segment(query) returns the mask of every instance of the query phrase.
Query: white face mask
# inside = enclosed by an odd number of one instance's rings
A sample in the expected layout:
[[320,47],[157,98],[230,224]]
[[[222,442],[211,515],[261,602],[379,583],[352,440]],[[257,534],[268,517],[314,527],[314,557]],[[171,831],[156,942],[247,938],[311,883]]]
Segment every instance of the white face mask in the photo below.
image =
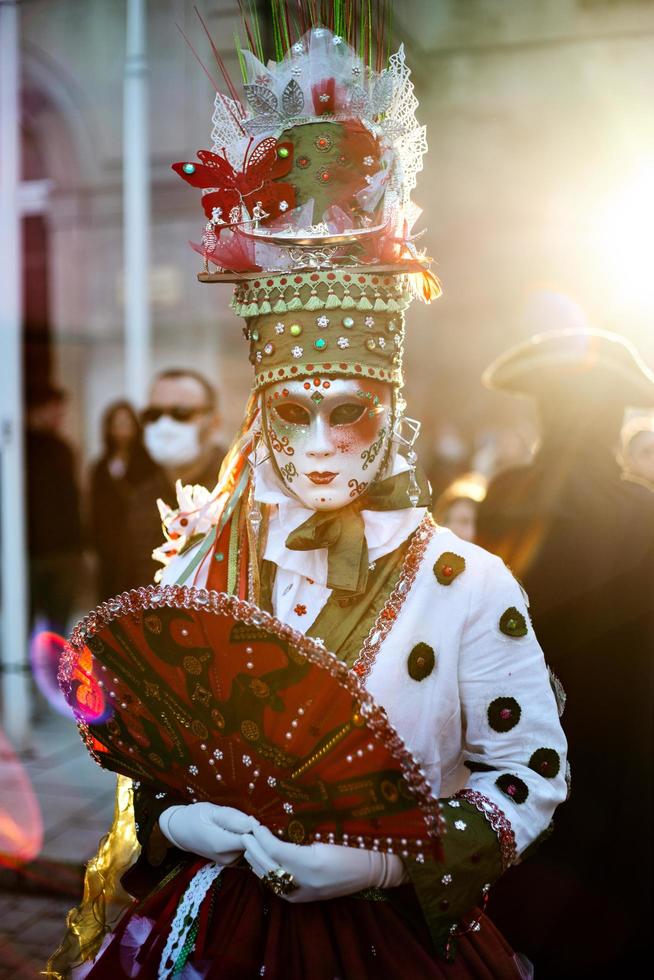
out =
[[179,422],[166,415],[162,415],[156,422],[147,423],[144,427],[144,441],[147,451],[156,463],[165,467],[181,466],[190,463],[200,457],[201,447],[197,423],[191,422]]
[[376,480],[385,461],[392,428],[392,388],[383,382],[322,377],[301,381],[289,381],[271,385],[263,394],[264,438],[287,490],[307,507],[316,510],[335,510],[350,504]]

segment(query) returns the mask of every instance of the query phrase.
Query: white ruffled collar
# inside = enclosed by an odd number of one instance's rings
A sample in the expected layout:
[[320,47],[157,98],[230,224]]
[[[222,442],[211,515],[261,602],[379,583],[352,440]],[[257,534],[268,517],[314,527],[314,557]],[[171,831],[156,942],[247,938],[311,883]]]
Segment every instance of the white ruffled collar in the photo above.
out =
[[[325,587],[327,580],[327,549],[317,549],[309,551],[296,551],[288,549],[285,543],[289,534],[312,516],[313,510],[306,507],[284,489],[274,469],[272,462],[270,458],[256,467],[254,497],[256,501],[275,506],[270,517],[264,558],[273,562],[280,568],[308,578]],[[361,510],[369,554],[369,561],[373,562],[394,550],[414,532],[426,514],[427,508],[408,507],[398,510],[387,511]],[[388,476],[394,476],[408,470],[409,466],[404,457],[396,455]]]

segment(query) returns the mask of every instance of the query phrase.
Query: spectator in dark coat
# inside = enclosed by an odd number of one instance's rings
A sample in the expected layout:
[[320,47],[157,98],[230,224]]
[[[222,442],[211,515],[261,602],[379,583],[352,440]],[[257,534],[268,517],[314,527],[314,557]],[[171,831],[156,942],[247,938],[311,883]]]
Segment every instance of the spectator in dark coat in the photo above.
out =
[[75,470],[75,458],[72,450],[59,431],[64,417],[67,397],[64,390],[54,386],[48,386],[32,393],[27,410],[26,465],[27,521],[31,610],[31,620],[41,628],[60,634],[67,633],[79,577],[82,542],[79,493]]
[[175,369],[161,372],[154,379],[147,408],[141,414],[146,449],[157,465],[155,471],[132,492],[127,508],[126,531],[126,559],[124,577],[130,588],[151,584],[155,573],[161,566],[151,558],[152,551],[163,543],[164,538],[156,502],[160,498],[170,505],[176,505],[175,484],[178,479],[184,484],[199,484],[211,489],[216,485],[224,451],[216,441],[220,421],[216,391],[203,375],[190,369]]
[[124,578],[126,538],[124,531],[129,497],[134,488],[152,475],[156,467],[148,455],[143,444],[141,425],[129,401],[121,400],[110,404],[105,411],[102,420],[103,452],[92,468],[90,478],[90,519],[92,540],[98,559],[98,591],[100,601],[124,591],[130,583]]
[[531,615],[546,656],[567,694],[563,723],[569,742],[572,783],[571,799],[558,812],[554,833],[530,862],[513,870],[499,885],[491,901],[491,913],[514,947],[534,960],[536,978],[598,978],[640,975],[649,959],[649,929],[652,907],[652,794],[653,702],[654,494],[645,486],[623,480],[615,456],[625,405],[654,405],[654,378],[633,347],[616,335],[592,330],[570,330],[541,335],[502,356],[484,375],[488,386],[537,399],[543,440],[532,465],[503,472],[492,482],[478,513],[477,543],[501,556],[523,583],[531,601]]

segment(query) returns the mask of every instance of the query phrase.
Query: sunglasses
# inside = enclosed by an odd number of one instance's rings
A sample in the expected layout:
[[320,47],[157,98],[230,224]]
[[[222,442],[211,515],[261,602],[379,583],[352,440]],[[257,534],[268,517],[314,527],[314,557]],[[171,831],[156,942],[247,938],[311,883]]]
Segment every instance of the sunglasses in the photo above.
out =
[[204,414],[210,410],[206,407],[195,407],[173,406],[162,408],[154,406],[149,406],[141,412],[140,419],[143,424],[153,423],[159,420],[163,416],[167,416],[176,421],[181,422],[187,422],[199,415]]

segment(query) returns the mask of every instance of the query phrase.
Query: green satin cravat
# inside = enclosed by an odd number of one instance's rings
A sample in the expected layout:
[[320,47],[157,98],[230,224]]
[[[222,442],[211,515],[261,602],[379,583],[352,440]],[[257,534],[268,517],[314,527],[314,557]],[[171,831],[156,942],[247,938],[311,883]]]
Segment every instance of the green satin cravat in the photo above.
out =
[[[373,484],[366,492],[350,505],[335,511],[317,511],[301,525],[288,535],[285,545],[291,550],[305,551],[323,548],[328,549],[328,568],[327,587],[336,590],[359,594],[364,592],[367,584],[369,559],[362,510],[400,510],[411,506],[408,495],[410,473],[406,471]],[[430,502],[429,486],[424,474],[417,468],[416,477],[420,491],[418,507],[428,506]]]

